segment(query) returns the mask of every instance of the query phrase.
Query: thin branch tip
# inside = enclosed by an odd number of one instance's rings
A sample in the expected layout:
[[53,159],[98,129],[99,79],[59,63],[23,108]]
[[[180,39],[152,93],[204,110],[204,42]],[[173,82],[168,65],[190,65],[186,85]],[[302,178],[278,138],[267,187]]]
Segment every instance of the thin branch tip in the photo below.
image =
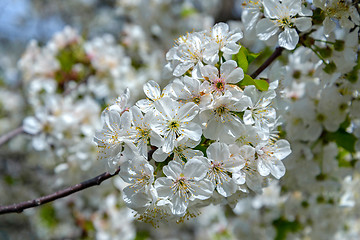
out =
[[36,199],[14,204],[4,206],[0,206],[0,214],[15,213],[20,213],[26,209],[36,207],[48,203],[75,193],[77,192],[93,186],[100,185],[104,181],[117,175],[120,171],[120,167],[112,174],[108,172],[105,172],[93,178],[89,179],[70,187],[63,189],[51,194],[44,196],[40,197]]

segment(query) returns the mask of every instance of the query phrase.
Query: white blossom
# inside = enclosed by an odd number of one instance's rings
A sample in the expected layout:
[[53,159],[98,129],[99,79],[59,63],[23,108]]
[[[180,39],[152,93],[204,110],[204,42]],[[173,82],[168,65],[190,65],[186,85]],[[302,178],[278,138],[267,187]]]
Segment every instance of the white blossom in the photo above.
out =
[[206,175],[206,166],[200,160],[193,158],[185,164],[181,164],[172,160],[169,164],[163,168],[163,172],[168,177],[162,177],[157,179],[155,183],[155,187],[160,197],[168,197],[172,203],[172,213],[180,216],[185,214],[189,202],[195,199],[199,199],[203,200],[209,198],[212,194],[214,187],[212,183],[208,180],[204,179]]

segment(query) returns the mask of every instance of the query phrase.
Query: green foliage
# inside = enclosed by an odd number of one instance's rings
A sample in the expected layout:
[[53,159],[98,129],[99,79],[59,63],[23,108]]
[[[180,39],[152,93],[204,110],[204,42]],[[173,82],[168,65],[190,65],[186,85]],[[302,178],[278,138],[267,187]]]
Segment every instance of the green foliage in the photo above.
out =
[[226,240],[233,239],[233,238],[230,232],[226,229],[223,230],[223,231],[215,233],[215,234],[212,239],[215,240]]
[[182,18],[186,18],[197,13],[197,10],[195,8],[191,7],[185,7],[183,8],[182,9],[180,15]]
[[313,12],[312,20],[313,24],[313,25],[317,25],[322,24],[323,20],[324,22],[325,17],[325,13],[320,8],[316,8]]
[[244,73],[247,73],[248,69],[248,65],[249,65],[247,58],[247,51],[245,47],[241,47],[239,51],[236,55],[233,55],[233,60],[235,60],[237,62],[238,66],[239,67],[243,69]]
[[334,49],[337,51],[343,51],[345,47],[345,41],[343,40],[336,40],[334,44]]
[[258,90],[263,91],[267,91],[269,87],[269,83],[265,80],[259,79],[254,79],[249,76],[250,75],[245,74],[244,79],[239,83],[240,87],[243,86],[254,85]]
[[147,231],[140,231],[142,230],[138,231],[137,230],[136,235],[134,239],[135,240],[145,240],[150,238],[150,233]]
[[[60,69],[55,72],[55,78],[58,84],[60,92],[64,90],[66,84],[70,81],[74,81],[79,82],[85,79],[87,75],[95,74],[95,71],[90,62],[86,54],[82,45],[78,43],[74,43],[67,46],[59,51],[56,57],[60,65]],[[81,64],[84,68],[80,71],[74,71],[73,67],[77,64]]]
[[[339,129],[335,132],[325,132],[324,134],[324,138],[325,142],[335,142],[339,148],[339,153],[337,157],[339,161],[339,165],[343,164],[348,165],[347,161],[345,159],[345,155],[353,153],[355,153],[355,144],[357,140],[357,138],[352,134],[347,132],[346,129],[350,126],[351,122],[351,121],[348,116],[345,121],[341,123]],[[341,163],[340,162],[340,161],[346,161]]]
[[321,56],[321,57],[326,58],[330,58],[332,56],[332,52],[333,50],[328,46],[324,48],[319,48],[318,51]]
[[0,87],[6,87],[6,84],[4,78],[0,76]]
[[338,162],[338,166],[341,167],[349,167],[353,168],[355,166],[356,162],[356,160],[354,159],[348,160],[348,157],[350,153],[346,150],[340,147],[339,150],[337,157]]
[[354,135],[345,131],[345,130],[341,128],[335,132],[329,133],[327,133],[326,138],[326,139],[331,141],[335,141],[337,145],[343,148],[351,153],[355,153],[355,143],[357,139]]
[[276,219],[278,220],[273,221],[273,224],[276,229],[276,235],[275,240],[283,240],[287,239],[286,237],[289,232],[295,232],[301,229],[301,225],[297,220],[293,221],[288,221],[287,219],[280,217],[282,218]]
[[39,216],[42,224],[44,224],[46,228],[52,229],[56,227],[59,221],[56,216],[56,212],[52,204],[46,204],[39,209]]
[[329,63],[323,68],[324,72],[329,73],[327,74],[331,74],[335,72],[337,68],[335,63],[332,61]]
[[262,53],[248,53],[247,56],[248,63],[250,64]]
[[358,62],[357,64],[349,73],[345,74],[345,78],[351,82],[352,83],[356,83],[359,77],[358,74],[359,74],[360,66],[360,58],[358,58]]
[[7,174],[3,176],[3,179],[6,184],[10,186],[11,185],[15,185],[13,184],[17,181],[10,175],[7,175]]
[[214,140],[210,140],[206,138],[202,135],[202,138],[200,144],[199,144],[193,149],[203,152],[204,156],[206,156],[206,150],[211,143],[215,142]]
[[240,67],[243,69],[244,73],[247,73],[249,64],[255,60],[260,54],[261,53],[252,53],[248,51],[246,47],[241,46],[240,50],[239,51],[235,56],[234,54],[232,59],[236,61],[239,67]]

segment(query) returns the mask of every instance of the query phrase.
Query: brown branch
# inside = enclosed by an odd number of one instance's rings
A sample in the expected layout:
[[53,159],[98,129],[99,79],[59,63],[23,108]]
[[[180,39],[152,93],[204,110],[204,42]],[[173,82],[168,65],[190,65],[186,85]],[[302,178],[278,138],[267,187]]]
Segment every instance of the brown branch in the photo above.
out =
[[278,57],[279,57],[284,49],[285,48],[279,47],[277,47],[273,53],[254,73],[253,72],[250,76],[254,79],[265,69]]
[[100,185],[104,181],[118,174],[120,170],[120,167],[113,175],[108,172],[103,173],[93,178],[87,180],[75,185],[56,192],[49,195],[38,198],[33,200],[29,200],[24,202],[19,203],[5,206],[0,206],[0,214],[15,213],[13,212],[21,213],[25,209],[39,206],[44,204],[67,196],[77,192],[93,186]]
[[1,146],[16,136],[24,132],[24,130],[22,126],[19,127],[1,136],[0,137],[0,146]]
[[[33,200],[29,200],[24,202],[19,203],[5,206],[0,206],[0,214],[15,213],[13,212],[21,213],[25,209],[39,206],[44,204],[67,196],[77,192],[93,186],[100,185],[104,181],[118,174],[120,170],[120,166],[113,174],[106,172],[101,174],[93,178],[87,180],[75,185],[56,192],[49,195],[38,198]],[[154,152],[157,148],[152,146],[148,153],[148,159],[151,159]]]

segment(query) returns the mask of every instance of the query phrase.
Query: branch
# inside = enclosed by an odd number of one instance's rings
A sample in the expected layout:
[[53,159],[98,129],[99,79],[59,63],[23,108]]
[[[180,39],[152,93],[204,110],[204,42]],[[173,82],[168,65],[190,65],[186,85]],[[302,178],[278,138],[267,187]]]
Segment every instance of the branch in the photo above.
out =
[[75,185],[56,192],[49,195],[38,198],[33,200],[29,200],[24,202],[19,203],[5,206],[0,206],[0,214],[15,213],[13,212],[21,213],[25,209],[39,206],[44,204],[67,196],[77,192],[93,186],[100,185],[104,181],[118,174],[120,170],[120,167],[113,175],[108,172],[103,173],[93,178],[87,180]]
[[265,69],[278,57],[279,57],[284,49],[285,48],[279,47],[277,47],[273,53],[254,73],[253,72],[250,76],[254,79]]
[[[20,213],[25,209],[39,206],[44,204],[67,196],[77,192],[93,186],[100,185],[104,181],[116,175],[120,172],[120,167],[112,174],[108,172],[103,173],[93,178],[87,180],[75,185],[56,192],[49,195],[38,198],[33,200],[29,200],[24,202],[19,203],[5,206],[0,206],[0,215],[3,214],[11,213],[15,212]],[[148,153],[148,159],[151,159],[153,154],[157,148],[152,146]]]
[[16,136],[24,132],[23,127],[21,126],[7,133],[2,136],[0,136],[0,146],[1,146]]

